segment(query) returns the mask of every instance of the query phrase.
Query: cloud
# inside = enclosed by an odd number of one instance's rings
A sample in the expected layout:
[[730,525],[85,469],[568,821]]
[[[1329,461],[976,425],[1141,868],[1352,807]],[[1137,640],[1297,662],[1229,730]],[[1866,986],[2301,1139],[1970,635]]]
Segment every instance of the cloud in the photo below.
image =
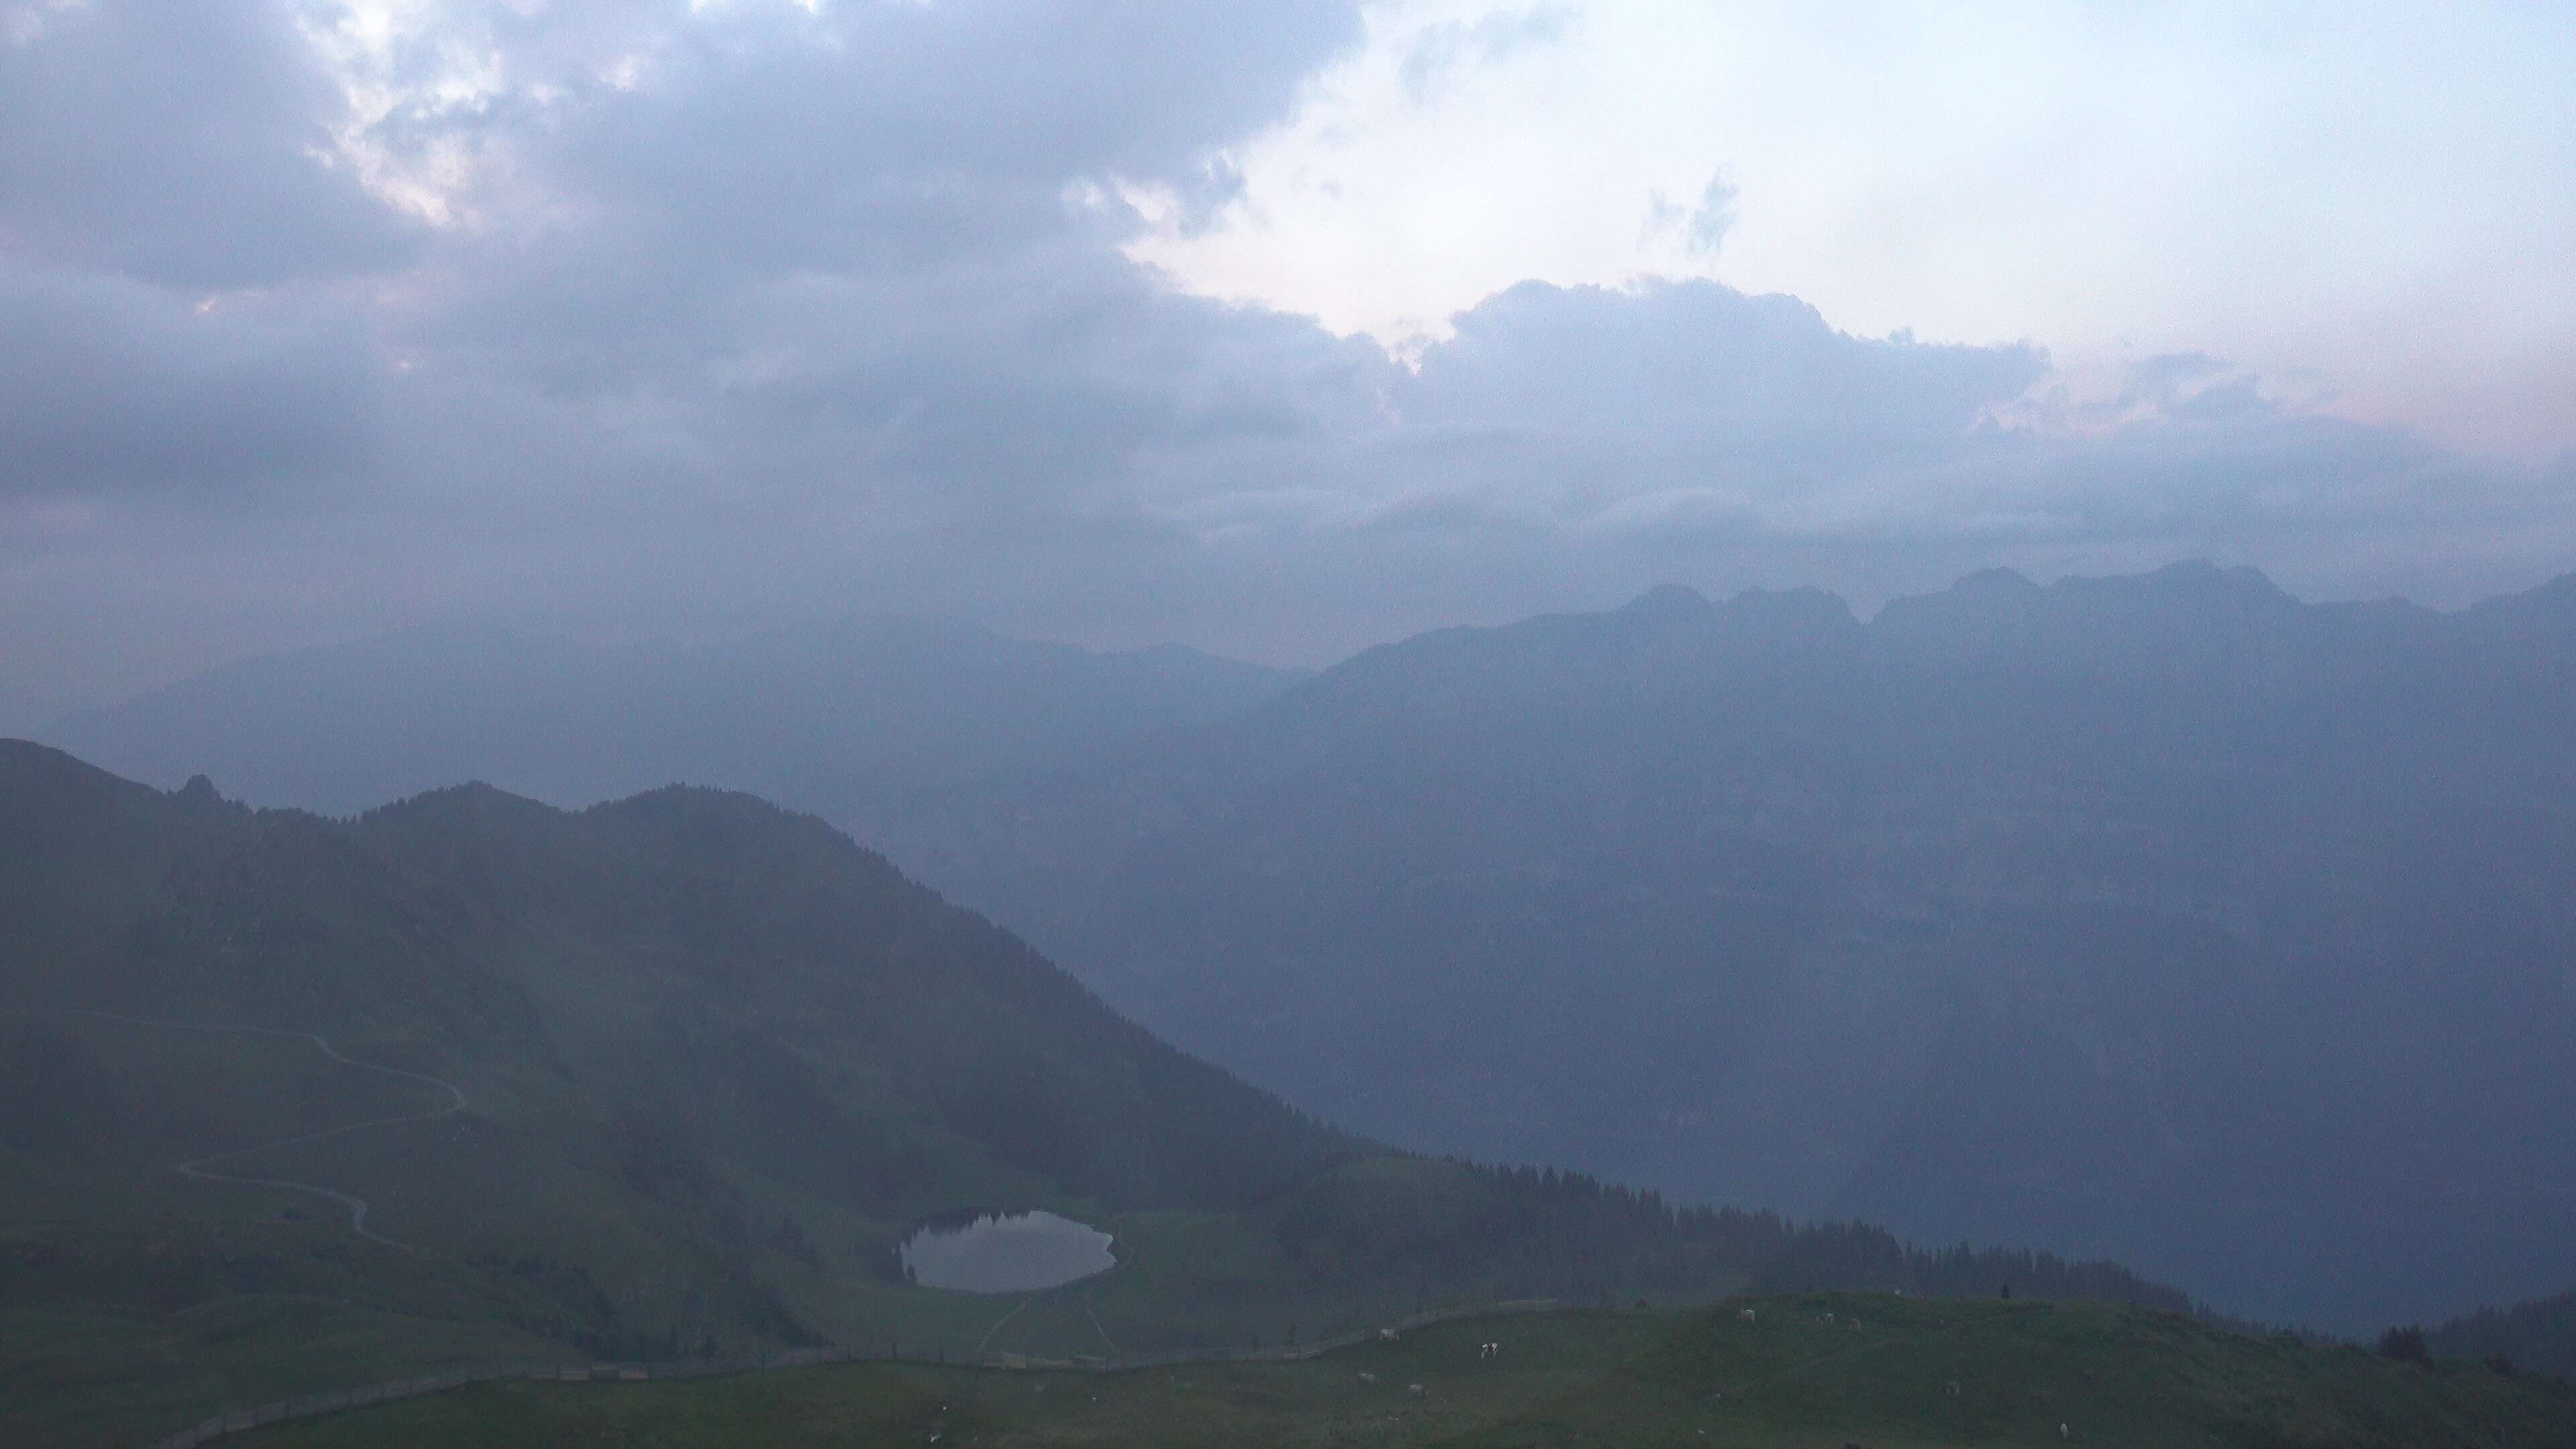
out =
[[1454,337],[1425,351],[1409,417],[1459,426],[1501,427],[1525,438],[1618,441],[1746,466],[1843,470],[1896,456],[1937,457],[1957,452],[1990,410],[2017,397],[2047,373],[2046,356],[2032,347],[1956,347],[1854,337],[1834,331],[1812,307],[1787,296],[1750,297],[1713,283],[1649,281],[1628,289],[1522,284],[1456,318]]
[[1736,490],[1703,486],[1686,486],[1624,497],[1581,520],[1583,530],[1610,534],[1667,537],[1704,533],[1740,536],[1759,530],[1760,518],[1748,497]]
[[1721,173],[1708,181],[1696,206],[1686,208],[1672,200],[1660,189],[1649,189],[1647,215],[1640,240],[1641,247],[1661,236],[1677,237],[1685,253],[1696,258],[1715,254],[1736,222],[1737,188]]
[[58,267],[112,269],[147,281],[195,287],[238,287],[392,267],[413,254],[415,228],[379,204],[333,152],[333,134],[347,107],[282,6],[185,0],[98,0],[78,7],[47,6],[0,47],[0,254]]
[[1412,36],[1398,71],[1405,91],[1415,105],[1427,105],[1436,100],[1441,90],[1460,74],[1503,64],[1527,49],[1559,43],[1579,17],[1570,5],[1544,4],[1517,11],[1490,13],[1471,20],[1445,20],[1428,25]]
[[1069,180],[1126,176],[1183,185],[1205,175],[1219,145],[1284,111],[1303,76],[1359,37],[1355,8],[1332,0],[1297,0],[1242,10],[1192,3],[872,4],[526,7],[503,3],[439,6],[415,28],[345,59],[355,77],[399,94],[374,140],[399,157],[459,150],[484,159],[455,178],[465,203],[504,213],[513,205],[634,227],[637,250],[694,261],[730,258],[744,266],[914,265],[1062,225],[1060,195]]
[[22,270],[0,260],[0,498],[161,489],[228,490],[357,470],[365,465],[376,412],[375,356],[343,318],[252,295],[198,300],[118,276]]
[[[1302,317],[1177,293],[1119,251],[1138,223],[1118,195],[1222,193],[1228,145],[1291,107],[1301,82],[1357,34],[1346,6],[765,4],[444,5],[378,32],[320,23],[299,51],[273,11],[239,4],[198,23],[237,40],[185,104],[224,118],[284,180],[232,194],[238,168],[155,192],[102,169],[91,191],[48,131],[94,115],[121,66],[148,73],[150,12],[63,11],[0,66],[78,40],[42,63],[87,77],[15,106],[8,164],[54,188],[0,201],[0,621],[43,630],[49,649],[0,662],[0,711],[92,700],[233,653],[463,614],[590,634],[713,630],[873,608],[953,611],[1031,633],[1124,643],[1166,638],[1307,661],[1425,626],[1618,601],[1653,583],[1830,585],[1867,604],[1989,564],[2102,571],[2208,552],[2332,594],[2404,589],[2447,599],[2561,570],[2571,543],[2569,475],[2470,461],[2401,432],[2311,417],[2214,358],[2151,358],[2092,401],[2075,398],[2036,346],[1947,346],[1842,333],[1808,303],[1700,281],[1506,289],[1469,310],[1410,367]],[[1667,224],[1715,246],[1733,198],[1721,176]],[[1510,37],[1461,32],[1457,56],[1484,55]],[[99,151],[142,145],[139,121]]]

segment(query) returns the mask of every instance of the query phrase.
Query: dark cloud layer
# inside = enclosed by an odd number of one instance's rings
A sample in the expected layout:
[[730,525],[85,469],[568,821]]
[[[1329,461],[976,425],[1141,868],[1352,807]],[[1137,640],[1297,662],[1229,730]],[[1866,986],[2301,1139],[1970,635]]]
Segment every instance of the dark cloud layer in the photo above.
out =
[[193,305],[168,291],[97,273],[19,271],[0,265],[0,494],[59,495],[175,486],[227,489],[365,469],[375,401],[376,360],[346,319],[327,309]]
[[22,40],[0,39],[0,242],[16,257],[64,267],[113,270],[152,282],[203,288],[266,285],[395,265],[410,254],[418,229],[368,196],[350,168],[331,159],[333,130],[346,108],[286,8],[196,0],[94,0],[89,5],[31,7]]
[[[47,637],[0,660],[0,717],[91,699],[235,652],[462,613],[591,633],[716,629],[883,607],[956,610],[1008,628],[1121,642],[1164,637],[1309,660],[1416,627],[1614,600],[1653,584],[1824,583],[1869,602],[1996,562],[2036,572],[2145,566],[2192,553],[2260,563],[2310,593],[2414,592],[2447,602],[2565,569],[2574,547],[2568,469],[2521,471],[2454,456],[2408,436],[2283,410],[2211,358],[2155,359],[2110,403],[2063,398],[2042,352],[1847,337],[1802,302],[1691,282],[1612,290],[1525,285],[1485,301],[1411,369],[1301,319],[1174,294],[1117,252],[1133,224],[1122,182],[1209,208],[1231,185],[1223,147],[1289,110],[1303,81],[1358,35],[1348,4],[758,4],[450,5],[431,28],[327,63],[328,11],[95,0],[0,41],[0,621]],[[393,98],[361,129],[353,92]]]

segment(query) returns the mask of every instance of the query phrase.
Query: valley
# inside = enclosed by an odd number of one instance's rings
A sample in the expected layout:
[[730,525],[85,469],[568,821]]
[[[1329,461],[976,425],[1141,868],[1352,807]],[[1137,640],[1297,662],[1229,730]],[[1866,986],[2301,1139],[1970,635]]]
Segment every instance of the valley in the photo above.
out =
[[347,812],[475,774],[575,807],[676,778],[757,791],[821,818],[1030,944],[1116,1012],[1310,1117],[1405,1150],[1557,1167],[1669,1197],[1879,1223],[1920,1242],[2006,1241],[2125,1263],[2231,1313],[2360,1333],[2556,1292],[2576,1279],[2576,977],[2576,785],[2559,744],[2576,732],[2576,588],[2566,579],[2461,609],[2300,602],[2257,572],[2188,562],[2149,574],[2036,582],[1996,570],[1859,615],[1822,591],[1649,592],[1621,608],[1422,633],[1303,676],[1174,651],[1095,653],[914,619],[809,627],[698,649],[599,651],[498,632],[416,633],[237,665],[57,727],[170,788],[201,767],[255,804]]
[[1233,718],[1104,753],[1080,768],[888,803],[853,826],[927,881],[991,911],[1144,1025],[1324,1118],[1399,1145],[1566,1166],[1676,1196],[1883,1222],[1925,1242],[1994,1237],[2125,1262],[2231,1312],[2360,1333],[2576,1283],[2576,773],[2576,579],[2446,613],[2396,603],[2305,605],[2253,571],[2184,563],[2148,575],[2038,583],[1994,571],[1860,617],[1824,592],[1649,593],[1623,608],[1432,632],[1366,652]]
[[2576,29],[2563,5],[1715,4],[1645,0],[0,0],[0,1449],[2068,1449],[2576,1449],[2576,186]]

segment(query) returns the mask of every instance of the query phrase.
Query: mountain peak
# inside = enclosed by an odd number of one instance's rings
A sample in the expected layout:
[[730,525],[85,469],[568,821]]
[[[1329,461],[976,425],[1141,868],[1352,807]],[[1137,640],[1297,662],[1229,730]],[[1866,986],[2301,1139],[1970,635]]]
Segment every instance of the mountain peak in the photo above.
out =
[[1736,623],[1798,629],[1836,631],[1858,625],[1847,601],[1841,595],[1809,586],[1784,590],[1748,589],[1732,597],[1727,604],[1727,612]]
[[1617,611],[1623,615],[1664,619],[1696,617],[1708,613],[1714,606],[1706,596],[1688,586],[1666,582],[1648,590]]
[[2294,604],[2298,601],[2277,586],[2260,569],[2246,565],[2223,567],[2206,558],[2174,562],[2132,580],[2140,593],[2165,597],[2204,599],[2226,598],[2234,602],[2265,605]]
[[2487,599],[2471,606],[2467,612],[2473,615],[2499,616],[2508,614],[2549,612],[2576,609],[2576,572],[2559,575],[2523,592]]
[[2022,593],[2038,592],[2039,586],[2026,575],[2008,567],[1993,567],[1975,571],[1960,578],[1952,585],[1950,592],[1971,594]]

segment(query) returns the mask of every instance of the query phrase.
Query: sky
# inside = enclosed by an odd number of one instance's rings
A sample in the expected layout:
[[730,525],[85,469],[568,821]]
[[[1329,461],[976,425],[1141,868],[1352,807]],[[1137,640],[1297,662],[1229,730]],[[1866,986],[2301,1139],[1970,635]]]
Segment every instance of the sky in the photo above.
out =
[[587,638],[701,637],[845,614],[925,611],[1104,647],[1174,640],[1251,658],[1315,664],[1421,628],[1615,604],[1656,584],[1834,588],[1861,609],[1997,564],[2040,576],[2131,571],[2195,556],[2256,565],[2302,596],[2463,603],[2576,570],[2576,35],[2557,6],[1544,4],[969,0],[0,0],[0,729],[21,728],[240,656],[436,621],[486,620]]

